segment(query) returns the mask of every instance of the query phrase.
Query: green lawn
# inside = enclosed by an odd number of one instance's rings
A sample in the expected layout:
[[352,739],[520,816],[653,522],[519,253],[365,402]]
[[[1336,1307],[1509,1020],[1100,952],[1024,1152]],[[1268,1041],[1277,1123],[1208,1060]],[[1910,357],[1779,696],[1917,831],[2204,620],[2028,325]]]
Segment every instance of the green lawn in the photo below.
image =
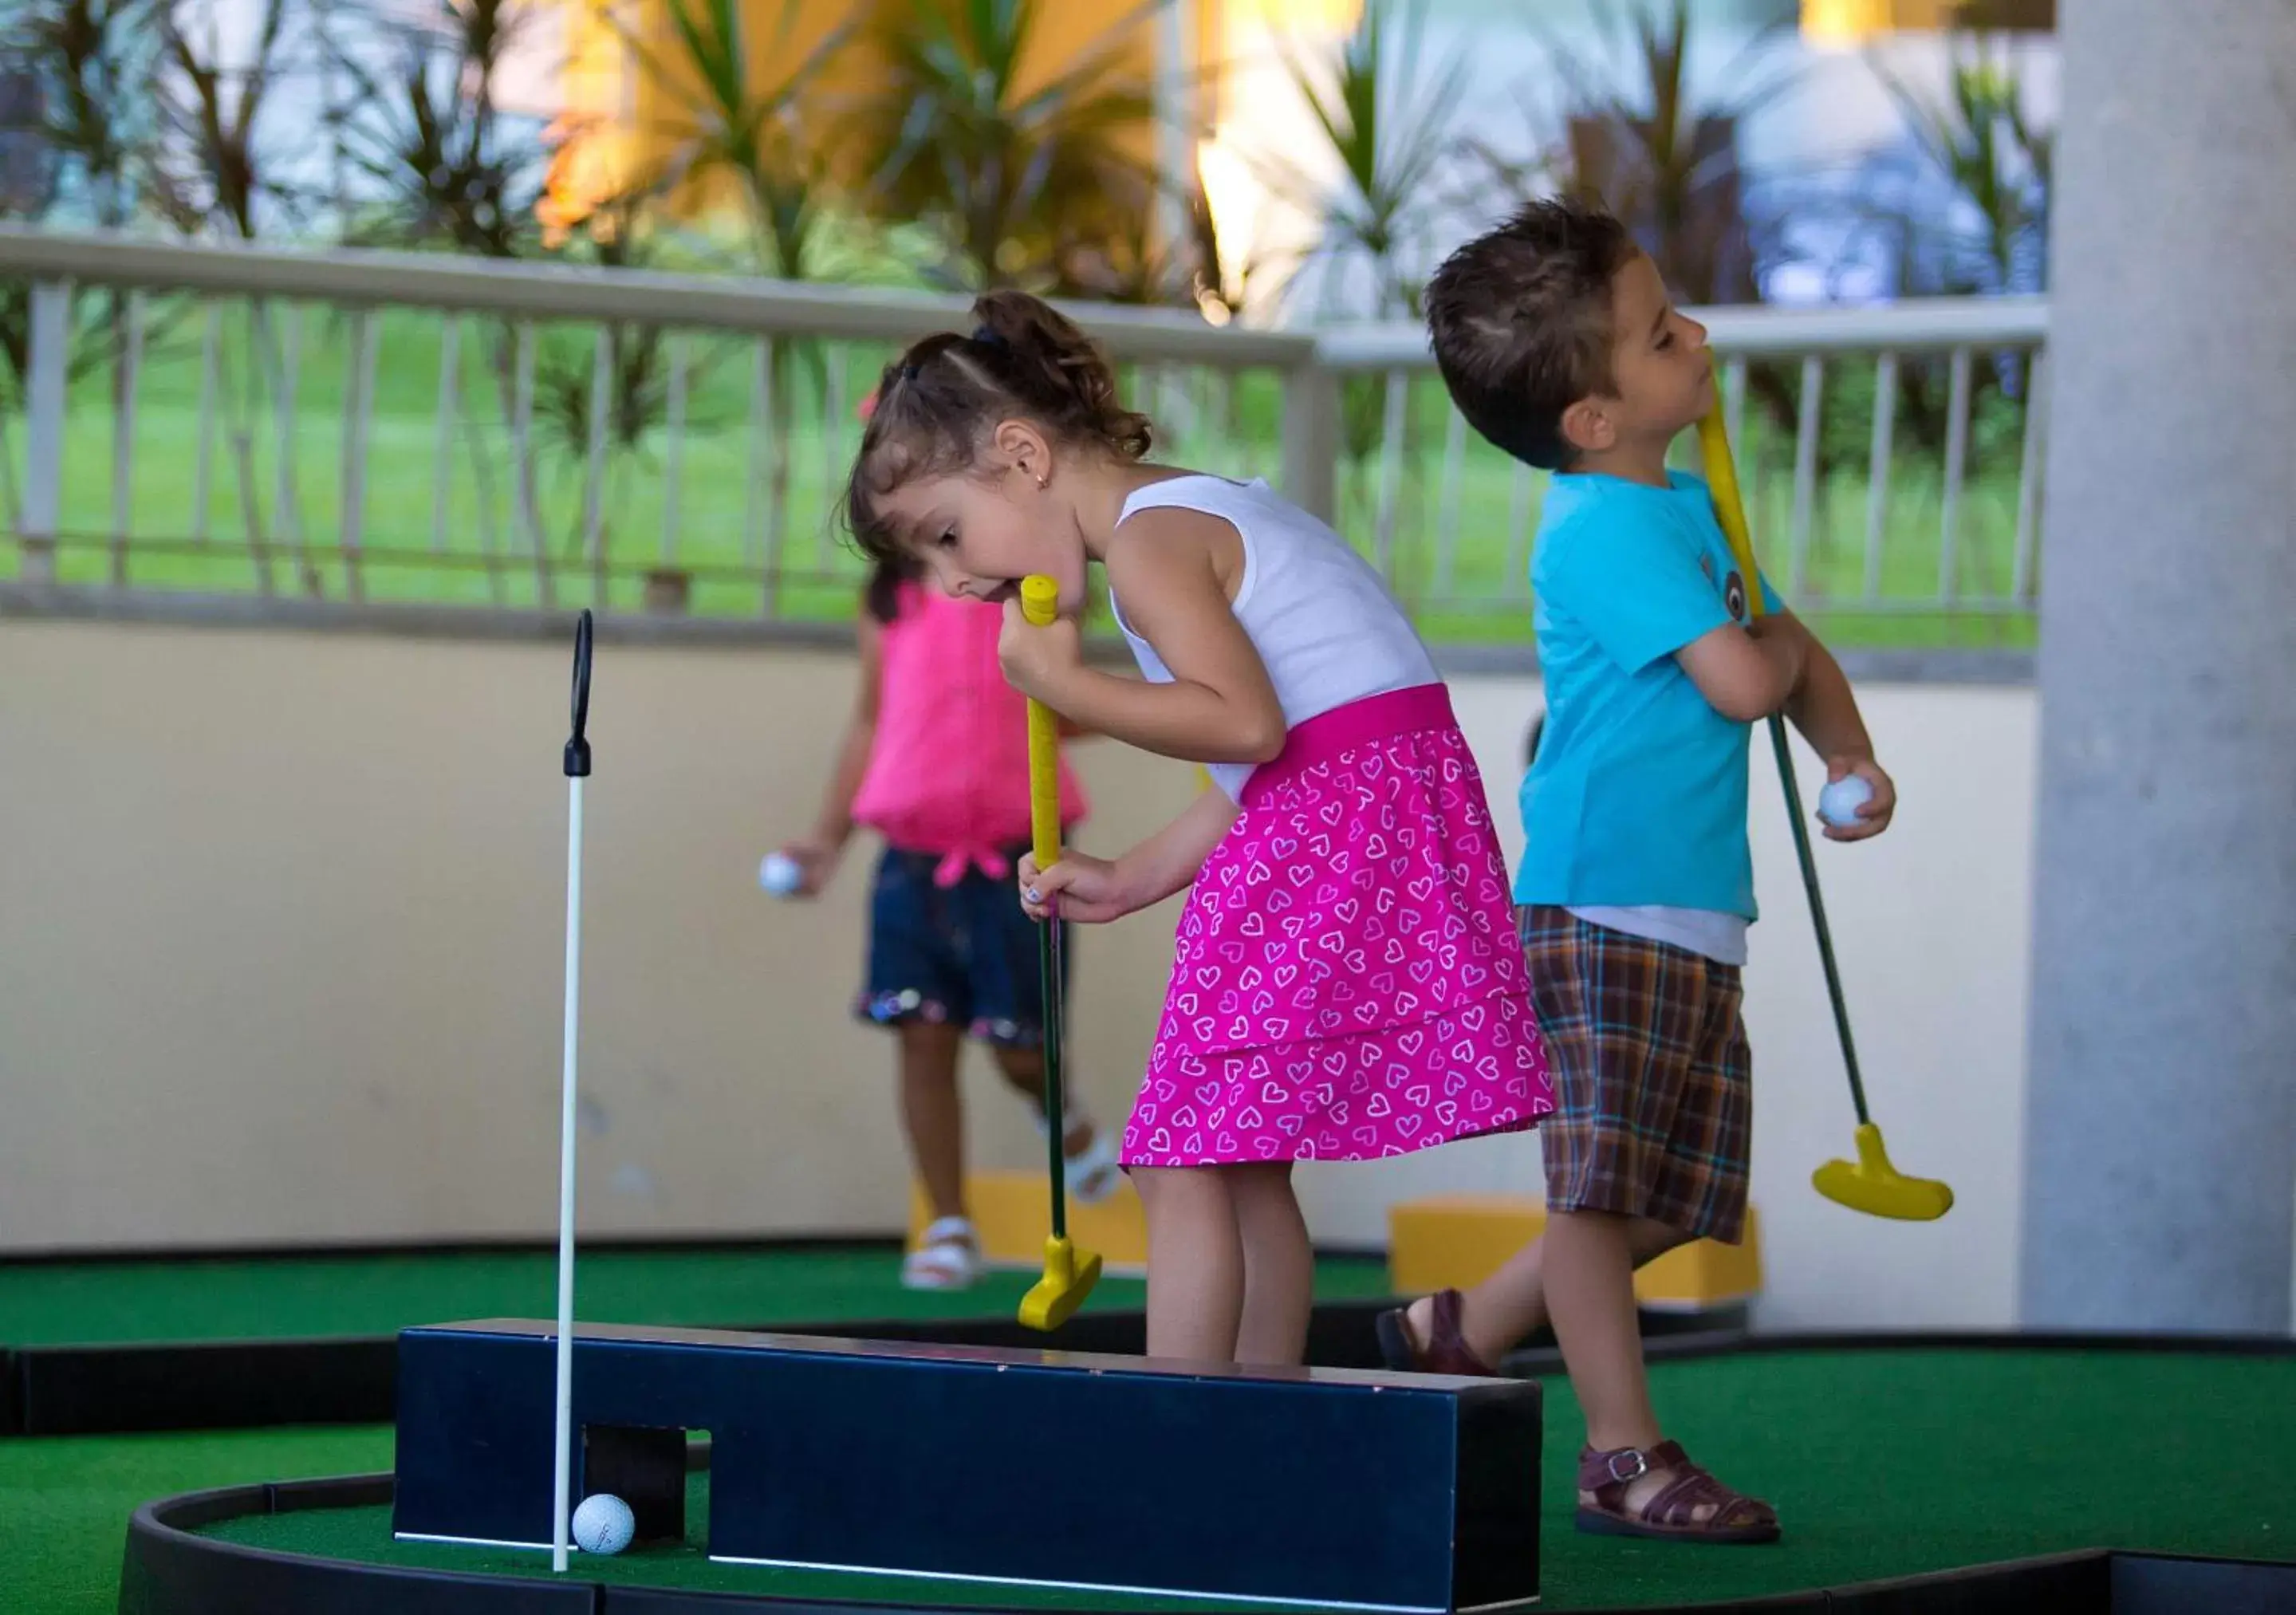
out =
[[[459,325],[456,419],[442,437],[438,414],[445,320],[420,310],[376,315],[373,389],[355,544],[345,519],[347,399],[356,373],[350,324],[341,315],[306,307],[296,322],[292,432],[281,433],[271,392],[283,334],[234,307],[220,318],[218,383],[201,512],[201,315],[155,306],[139,375],[126,497],[127,578],[149,589],[246,594],[259,586],[250,529],[267,546],[273,586],[290,595],[531,606],[548,570],[558,604],[597,603],[584,538],[591,328],[540,328],[535,340],[533,521],[523,520],[512,471],[516,363],[499,327],[472,320]],[[853,412],[889,352],[867,344],[789,343],[775,359],[793,428],[776,438],[752,408],[756,346],[697,332],[688,336],[685,424],[675,466],[663,420],[670,359],[660,350],[635,391],[636,442],[612,454],[599,504],[612,609],[636,609],[645,569],[671,557],[693,574],[692,610],[705,616],[756,616],[767,609],[758,570],[771,561],[777,612],[800,619],[847,615],[858,568],[836,524],[837,494],[859,429]],[[1824,439],[1833,468],[1819,482],[1799,603],[1847,644],[2030,646],[2030,613],[1939,608],[1942,481],[1938,457],[1903,442],[1893,471],[1876,610],[1866,599],[1864,424],[1872,367],[1846,363],[1830,373]],[[1537,517],[1542,484],[1469,433],[1450,499],[1440,381],[1425,373],[1411,388],[1392,551],[1396,586],[1439,642],[1526,643],[1530,635],[1521,546]],[[1281,389],[1273,374],[1244,373],[1225,390],[1207,372],[1130,373],[1126,390],[1160,422],[1159,458],[1228,474],[1280,476]],[[63,578],[93,584],[112,575],[116,502],[112,368],[98,363],[74,379],[65,455]],[[2013,578],[2019,451],[2014,425],[1997,399],[1978,419],[1952,570],[1962,601],[2006,597]],[[1792,489],[1791,437],[1750,410],[1741,470],[1766,568],[1785,583]],[[1341,526],[1367,553],[1377,545],[1380,470],[1375,454],[1342,468]],[[1381,381],[1351,382],[1348,412],[1360,442],[1376,443]],[[6,419],[9,501],[22,485],[23,422]],[[778,504],[766,495],[772,442],[785,448],[786,493]],[[291,519],[279,509],[282,454],[291,459]],[[1447,577],[1437,550],[1451,521],[1460,536]]]

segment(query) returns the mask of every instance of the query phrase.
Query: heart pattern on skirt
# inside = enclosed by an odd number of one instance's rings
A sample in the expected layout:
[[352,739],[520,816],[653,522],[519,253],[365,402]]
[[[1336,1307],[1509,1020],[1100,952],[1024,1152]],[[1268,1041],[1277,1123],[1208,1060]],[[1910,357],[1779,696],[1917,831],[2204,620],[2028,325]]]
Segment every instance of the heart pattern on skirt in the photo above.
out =
[[[1198,875],[1177,928],[1167,1006],[1122,1146],[1125,1165],[1165,1166],[1398,1155],[1464,1137],[1527,1127],[1554,1110],[1554,1094],[1513,920],[1506,874],[1480,776],[1456,723],[1369,740],[1302,763],[1266,783],[1255,774],[1236,821]],[[1275,989],[1239,994],[1234,985],[1247,976]]]

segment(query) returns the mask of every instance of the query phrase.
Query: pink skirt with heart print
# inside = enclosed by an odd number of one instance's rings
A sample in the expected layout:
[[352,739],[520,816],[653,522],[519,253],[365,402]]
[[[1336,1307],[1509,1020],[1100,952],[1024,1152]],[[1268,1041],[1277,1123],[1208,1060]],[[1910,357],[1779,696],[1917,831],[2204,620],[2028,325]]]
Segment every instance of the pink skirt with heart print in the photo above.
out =
[[1439,683],[1367,698],[1293,726],[1282,754],[1250,775],[1237,820],[1198,874],[1177,930],[1174,967],[1159,1033],[1122,1146],[1125,1166],[1163,1167],[1393,1156],[1469,1136],[1526,1128],[1555,1108],[1498,844],[1480,775]]

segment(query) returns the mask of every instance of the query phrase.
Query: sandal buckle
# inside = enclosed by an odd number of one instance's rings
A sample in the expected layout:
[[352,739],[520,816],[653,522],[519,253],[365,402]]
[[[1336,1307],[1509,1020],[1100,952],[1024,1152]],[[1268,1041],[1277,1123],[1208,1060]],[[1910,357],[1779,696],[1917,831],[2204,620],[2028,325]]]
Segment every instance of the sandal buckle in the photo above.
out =
[[[1646,1455],[1640,1449],[1622,1449],[1604,1455],[1604,1467],[1612,1482],[1618,1484],[1629,1483],[1651,1472]],[[1632,1467],[1622,1473],[1620,1466],[1622,1460],[1630,1461]]]

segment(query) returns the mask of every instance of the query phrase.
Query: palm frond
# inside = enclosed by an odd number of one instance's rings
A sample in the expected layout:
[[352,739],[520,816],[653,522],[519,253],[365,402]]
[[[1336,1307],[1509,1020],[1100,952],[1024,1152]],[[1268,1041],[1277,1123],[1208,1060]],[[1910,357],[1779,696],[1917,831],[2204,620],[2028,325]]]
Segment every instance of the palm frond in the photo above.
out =
[[[1275,61],[1317,134],[1314,160],[1282,149],[1246,152],[1243,162],[1272,195],[1317,220],[1316,239],[1289,266],[1295,291],[1311,267],[1321,270],[1323,313],[1349,298],[1359,303],[1366,282],[1373,314],[1414,314],[1434,212],[1443,201],[1433,182],[1464,147],[1451,120],[1472,71],[1465,46],[1452,50],[1431,70],[1423,70],[1425,0],[1368,0],[1353,30],[1333,45],[1313,50],[1289,35],[1275,40]],[[1336,170],[1336,179],[1322,178],[1318,169]]]
[[879,69],[874,90],[858,98],[844,124],[844,139],[860,157],[865,206],[882,223],[923,225],[940,246],[936,276],[955,285],[1019,283],[1057,291],[1088,239],[1119,242],[1140,229],[1138,215],[1156,205],[1159,179],[1152,155],[1159,111],[1153,78],[1134,63],[1140,25],[1172,0],[1148,0],[1104,30],[1050,77],[1032,84],[1025,75],[1039,48],[1043,12],[1036,0],[881,0],[864,33]]
[[481,257],[516,258],[529,251],[538,237],[537,210],[551,157],[537,120],[510,117],[496,105],[493,90],[503,65],[538,15],[539,0],[439,0],[430,16],[388,28],[382,63],[371,66],[367,53],[330,36],[324,44],[332,74],[348,87],[339,122],[348,163],[373,181],[379,200],[346,232],[355,240],[379,239],[406,245],[439,242]]
[[1622,218],[1679,295],[1699,302],[1736,302],[1754,296],[1753,261],[1737,135],[1744,120],[1794,87],[1795,71],[1764,70],[1759,56],[1775,46],[1790,22],[1759,27],[1719,70],[1708,69],[1701,53],[1703,37],[1690,0],[1586,0],[1583,47],[1539,17],[1524,25],[1558,92],[1548,103],[1525,104],[1523,127],[1529,134],[1529,160],[1501,158],[1488,141],[1478,145],[1478,166],[1491,190],[1521,200],[1558,190],[1597,198]]

